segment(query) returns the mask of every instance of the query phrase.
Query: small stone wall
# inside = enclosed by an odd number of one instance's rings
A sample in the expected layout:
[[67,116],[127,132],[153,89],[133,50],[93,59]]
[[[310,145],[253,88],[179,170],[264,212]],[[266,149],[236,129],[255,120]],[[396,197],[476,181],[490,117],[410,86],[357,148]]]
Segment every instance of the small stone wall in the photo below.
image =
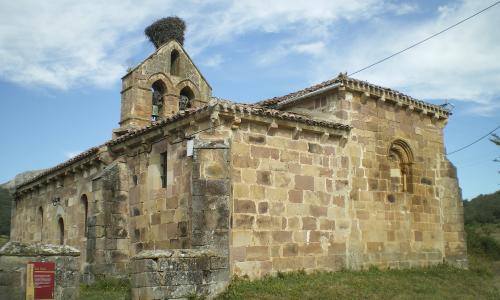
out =
[[68,300],[79,298],[79,260],[80,252],[76,249],[68,246],[64,246],[45,244],[25,244],[17,242],[9,242],[0,249],[0,299],[19,300],[25,299],[26,291],[26,266],[28,262],[54,262],[56,267],[55,282],[55,299]]
[[212,297],[219,293],[226,287],[229,282],[228,258],[219,256],[213,252],[208,250],[194,249],[177,249],[175,250],[166,250],[144,251],[133,257],[130,267],[132,290],[132,298],[135,300],[174,299],[185,298],[188,296],[193,295]]

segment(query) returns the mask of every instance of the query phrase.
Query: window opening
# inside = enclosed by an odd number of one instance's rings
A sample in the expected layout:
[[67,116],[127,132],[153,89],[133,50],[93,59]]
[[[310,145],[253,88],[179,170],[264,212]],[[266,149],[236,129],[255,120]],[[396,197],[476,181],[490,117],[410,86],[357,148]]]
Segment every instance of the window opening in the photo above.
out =
[[84,237],[88,237],[88,200],[86,195],[85,194],[81,196],[81,201],[84,211]]
[[180,56],[178,51],[174,49],[171,53],[170,62],[170,74],[176,76],[178,76],[180,72],[179,73],[180,65],[179,67],[180,61]]
[[64,223],[63,218],[59,218],[58,220],[59,234],[59,243],[60,245],[64,245]]
[[166,188],[167,186],[167,174],[168,158],[166,150],[165,152],[164,152],[160,154],[161,156],[160,168],[162,188]]
[[190,88],[189,87],[185,87],[181,90],[179,100],[179,109],[182,110],[187,110],[185,109],[191,108],[191,100],[195,99],[194,98],[194,94]]
[[42,241],[43,229],[43,208],[41,207],[39,207],[38,211],[38,215],[39,225],[38,223],[40,230],[40,242]]
[[391,192],[413,192],[412,181],[412,173],[413,155],[411,150],[407,143],[401,140],[397,140],[392,143],[390,147],[388,156],[390,168],[391,186]]
[[152,85],[152,109],[151,120],[156,122],[159,118],[164,102],[164,98],[166,91],[166,90],[165,86],[163,82],[159,80],[156,80]]

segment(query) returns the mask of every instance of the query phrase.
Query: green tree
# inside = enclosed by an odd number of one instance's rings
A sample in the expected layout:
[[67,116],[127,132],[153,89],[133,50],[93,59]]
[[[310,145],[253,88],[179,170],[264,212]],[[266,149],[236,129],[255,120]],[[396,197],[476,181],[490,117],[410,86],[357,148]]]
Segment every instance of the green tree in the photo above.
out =
[[[493,133],[492,136],[492,138],[490,138],[490,141],[499,146],[500,146],[500,136],[496,135],[498,134]],[[493,160],[496,162],[500,162],[500,157],[498,157]],[[500,174],[500,171],[499,172]]]
[[497,145],[499,145],[500,147],[500,138],[497,134],[493,133],[492,136],[492,138],[490,140]]
[[11,209],[11,205],[12,197],[8,190],[1,187],[0,188],[0,235],[9,235],[10,233],[10,223]]

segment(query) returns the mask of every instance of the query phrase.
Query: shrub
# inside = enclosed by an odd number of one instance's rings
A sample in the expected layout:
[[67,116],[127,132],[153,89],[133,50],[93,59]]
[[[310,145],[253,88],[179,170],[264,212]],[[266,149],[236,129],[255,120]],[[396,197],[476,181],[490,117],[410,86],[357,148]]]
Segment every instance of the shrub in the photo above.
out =
[[480,234],[475,226],[466,226],[465,228],[467,240],[467,246],[469,253],[483,256],[487,258],[495,260],[500,258],[500,243],[496,241],[492,236]]

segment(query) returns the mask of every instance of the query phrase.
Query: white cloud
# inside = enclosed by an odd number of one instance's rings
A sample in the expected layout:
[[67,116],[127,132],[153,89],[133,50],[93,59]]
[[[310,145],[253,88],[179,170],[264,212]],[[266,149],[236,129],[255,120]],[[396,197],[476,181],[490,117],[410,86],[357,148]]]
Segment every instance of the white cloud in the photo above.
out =
[[87,1],[71,2],[59,0],[51,1],[34,1],[18,0],[16,1],[2,1],[0,5],[0,17],[2,21],[0,27],[0,76],[5,80],[27,85],[33,84],[61,89],[65,89],[78,84],[88,84],[100,86],[106,86],[120,78],[125,68],[123,63],[134,44],[134,39],[122,40],[129,32],[136,30],[145,19],[150,18],[153,12],[150,7],[156,3],[149,0],[149,6],[142,6],[131,0],[121,1]]
[[324,43],[320,41],[321,42],[317,42],[302,44],[296,45],[292,48],[295,52],[303,54],[308,54],[314,56],[318,56],[325,53],[325,45]]
[[206,59],[205,60],[205,61],[201,63],[205,66],[213,68],[219,67],[222,63],[223,62],[223,58],[221,54],[217,54],[212,56],[211,56]]
[[387,3],[386,6],[388,10],[393,12],[397,15],[400,16],[409,14],[418,11],[418,5],[414,3],[402,3],[398,4],[392,3]]
[[320,41],[300,43],[299,41],[291,39],[283,41],[276,46],[268,50],[257,53],[255,59],[258,65],[264,67],[268,67],[272,64],[280,60],[284,59],[288,56],[292,54],[301,54],[309,56],[318,58],[325,54],[326,47],[324,42]]
[[[325,26],[340,18],[353,20],[372,15],[381,9],[381,2],[376,0],[333,1],[327,0],[293,1],[283,0],[269,1],[265,0],[243,1],[214,0],[210,1],[184,1],[180,6],[178,2],[159,0],[136,1],[130,0],[113,0],[105,1],[95,0],[72,2],[62,0],[44,1],[17,0],[19,1],[1,1],[0,6],[0,77],[5,80],[21,84],[45,86],[61,89],[67,89],[76,85],[87,84],[104,87],[116,81],[123,73],[126,67],[126,63],[138,48],[139,41],[145,41],[141,29],[154,19],[168,15],[178,14],[188,21],[188,37],[187,46],[193,56],[211,45],[218,44],[251,31],[280,32],[286,29],[301,28],[298,32],[319,36],[327,34]],[[222,61],[216,57],[206,63],[214,66]]]
[[[500,28],[500,18],[495,17],[500,9],[498,6],[421,45],[354,76],[382,85],[400,89],[413,96],[424,99],[437,99],[474,102],[480,107],[473,108],[473,112],[480,114],[492,113],[498,106],[500,91],[500,58],[500,32],[494,28]],[[323,57],[330,68],[321,67],[314,70],[318,75],[316,79],[320,80],[333,75],[328,73],[331,69],[352,72],[391,54],[405,48],[411,44],[429,36],[476,12],[490,4],[488,0],[480,1],[468,0],[438,9],[438,18],[426,19],[416,23],[399,24],[397,27],[388,20],[368,34],[353,40],[346,51],[334,51]]]
[[[463,0],[438,8],[434,15],[419,15],[420,19],[405,22],[396,16],[412,14],[420,9],[421,2],[405,2],[370,0],[336,1],[332,0],[311,0],[307,1],[273,0],[234,1],[222,0],[176,2],[156,0],[137,2],[132,0],[82,1],[69,4],[64,0],[44,1],[20,0],[0,3],[0,77],[12,82],[64,89],[80,85],[106,86],[117,81],[123,74],[127,63],[145,41],[141,30],[153,20],[163,16],[177,14],[187,20],[186,46],[192,56],[199,56],[203,65],[216,68],[226,59],[220,54],[207,58],[203,57],[205,50],[213,46],[230,43],[233,39],[255,32],[273,33],[276,38],[273,47],[261,48],[256,44],[258,56],[252,58],[260,65],[267,66],[296,54],[307,56],[310,67],[303,70],[304,80],[310,83],[332,78],[340,71],[354,71],[428,36],[490,4],[489,0]],[[383,85],[399,89],[416,97],[427,99],[456,99],[475,102],[482,107],[474,112],[483,114],[497,110],[500,91],[500,47],[499,38],[500,18],[495,17],[499,6],[426,43],[356,76]],[[343,32],[345,23],[364,29],[354,34]]]
[[66,151],[68,152],[64,152],[64,154],[66,157],[66,158],[70,159],[80,154],[81,153],[83,152],[81,151]]

